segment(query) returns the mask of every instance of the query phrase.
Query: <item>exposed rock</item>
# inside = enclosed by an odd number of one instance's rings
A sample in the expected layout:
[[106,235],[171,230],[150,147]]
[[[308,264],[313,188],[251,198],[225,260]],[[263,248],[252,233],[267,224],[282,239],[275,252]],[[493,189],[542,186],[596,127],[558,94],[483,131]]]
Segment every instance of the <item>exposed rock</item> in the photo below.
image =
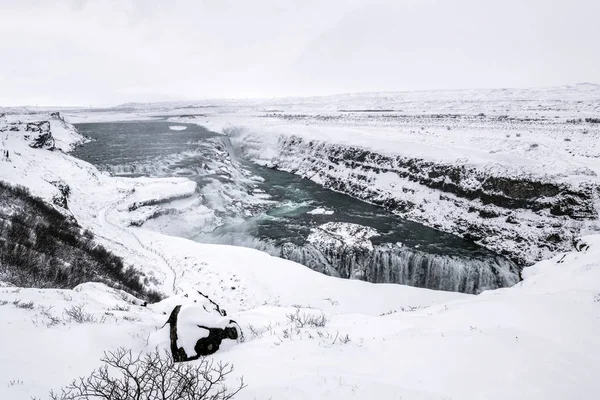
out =
[[69,185],[61,181],[49,182],[58,189],[59,193],[53,196],[52,202],[56,205],[65,209],[68,209],[68,200],[70,193],[70,189]]
[[51,114],[50,112],[50,117],[54,119],[61,120],[59,121],[65,122],[64,117],[59,113],[61,112],[52,112]]
[[49,150],[53,150],[55,147],[55,141],[52,135],[50,127],[50,123],[47,121],[43,121],[39,122],[31,122],[26,124],[25,131],[30,133],[24,137],[29,140],[29,146],[33,148],[43,148]]
[[180,362],[194,360],[200,357],[215,353],[225,344],[231,344],[243,339],[241,328],[235,321],[226,317],[226,312],[215,302],[201,292],[191,292],[171,297],[151,306],[156,311],[162,311],[170,315],[162,329],[150,335],[149,346],[169,349],[175,361]]
[[[234,320],[228,320],[225,327],[222,322],[215,324],[221,326],[207,326],[210,322],[206,321],[207,325],[203,325],[196,323],[200,320],[206,317],[206,311],[202,308],[198,306],[184,306],[178,305],[173,310],[166,323],[169,325],[170,348],[173,357],[176,362],[181,362],[194,360],[204,356],[212,354],[219,350],[222,342],[224,339],[235,340],[239,338],[239,326]],[[189,342],[194,342],[193,351],[190,351]]]

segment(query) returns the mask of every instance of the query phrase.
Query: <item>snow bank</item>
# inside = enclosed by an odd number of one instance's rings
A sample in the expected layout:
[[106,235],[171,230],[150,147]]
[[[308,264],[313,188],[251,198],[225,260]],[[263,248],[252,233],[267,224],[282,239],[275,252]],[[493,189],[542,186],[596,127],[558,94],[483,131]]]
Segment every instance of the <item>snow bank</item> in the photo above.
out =
[[313,210],[307,212],[307,214],[316,215],[333,215],[334,213],[334,211],[333,210],[329,210],[320,207]]

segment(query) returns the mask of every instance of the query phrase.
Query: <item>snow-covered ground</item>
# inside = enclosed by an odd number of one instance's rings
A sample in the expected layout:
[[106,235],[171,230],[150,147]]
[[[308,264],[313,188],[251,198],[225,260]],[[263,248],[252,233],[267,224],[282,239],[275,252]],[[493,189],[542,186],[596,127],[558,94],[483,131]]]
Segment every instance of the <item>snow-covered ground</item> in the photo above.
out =
[[[600,391],[600,372],[597,367],[600,350],[600,234],[584,237],[575,248],[523,270],[524,281],[511,288],[489,291],[476,296],[329,277],[292,262],[246,248],[202,244],[129,225],[173,200],[180,201],[196,187],[185,179],[115,178],[99,172],[96,168],[61,151],[30,147],[21,129],[1,131],[1,150],[9,150],[9,160],[0,160],[0,179],[29,187],[33,193],[49,201],[60,194],[56,181],[70,186],[69,210],[82,226],[92,230],[106,247],[155,278],[156,286],[172,298],[148,307],[100,284],[85,284],[71,290],[0,288],[0,319],[3,323],[0,356],[0,399],[38,398],[99,366],[101,352],[123,346],[137,351],[148,350],[147,340],[165,324],[170,307],[184,301],[185,295],[200,290],[223,307],[243,330],[246,339],[215,354],[212,358],[234,363],[236,376],[243,376],[248,387],[239,394],[238,399],[278,398],[293,399],[319,398],[352,399],[394,398],[413,399],[595,399]],[[49,119],[59,150],[84,140],[59,119],[37,114],[31,120]],[[324,327],[299,326],[289,314],[325,316]],[[68,311],[81,304],[89,315],[88,322],[79,323],[68,317]],[[233,115],[213,117],[217,123],[264,120],[247,114],[243,118]],[[4,126],[24,117],[9,115]]]
[[[272,258],[253,250],[206,246],[175,238],[163,241],[161,249],[179,253],[178,261],[185,265],[187,256],[203,261],[202,270],[184,279],[217,295],[213,299],[227,306],[228,315],[240,324],[246,336],[244,341],[219,352],[213,358],[235,364],[235,376],[243,375],[248,387],[239,394],[240,399],[269,398],[303,399],[314,398],[499,399],[594,399],[600,389],[600,373],[596,367],[600,344],[597,339],[600,332],[600,237],[585,237],[590,248],[581,252],[574,251],[528,268],[523,282],[514,287],[472,296],[390,285],[372,285],[361,282],[329,278],[292,263]],[[96,368],[103,350],[124,346],[139,351],[147,349],[146,340],[163,325],[167,317],[160,306],[144,308],[132,304],[110,289],[95,284],[81,286],[72,291],[7,288],[0,289],[0,319],[4,320],[0,359],[1,376],[6,380],[0,387],[1,398],[26,399],[33,395],[43,396],[46,391]],[[288,319],[299,309],[301,313],[326,316],[325,327],[299,327]],[[82,303],[95,322],[77,323],[68,319],[65,312]]]

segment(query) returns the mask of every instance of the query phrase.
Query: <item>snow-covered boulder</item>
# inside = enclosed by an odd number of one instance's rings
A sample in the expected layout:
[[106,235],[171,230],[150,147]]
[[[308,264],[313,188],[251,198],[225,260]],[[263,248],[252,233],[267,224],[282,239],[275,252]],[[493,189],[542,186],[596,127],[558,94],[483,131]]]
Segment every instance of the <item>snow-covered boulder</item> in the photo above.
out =
[[351,223],[330,222],[313,229],[307,240],[318,247],[326,247],[336,243],[339,246],[349,246],[357,249],[372,250],[373,246],[370,238],[378,235],[377,231],[373,228]]
[[202,293],[196,293],[188,293],[171,297],[151,307],[157,311],[171,308],[170,314],[164,326],[159,330],[151,335],[148,343],[151,348],[169,349],[176,362],[190,361],[216,352],[223,346],[227,347],[237,342],[243,336],[238,323],[227,317],[224,310]]

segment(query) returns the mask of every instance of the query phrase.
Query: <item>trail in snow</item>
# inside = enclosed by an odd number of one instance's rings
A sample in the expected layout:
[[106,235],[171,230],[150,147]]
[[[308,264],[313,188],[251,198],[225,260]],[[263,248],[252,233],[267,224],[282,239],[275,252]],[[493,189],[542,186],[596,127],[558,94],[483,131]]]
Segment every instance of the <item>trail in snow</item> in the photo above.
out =
[[[101,209],[98,215],[99,219],[115,229],[132,237],[137,244],[145,251],[153,254],[152,258],[156,259],[158,257],[166,268],[163,269],[167,275],[164,287],[170,287],[173,294],[177,294],[178,290],[176,284],[177,275],[174,267],[173,266],[162,253],[155,249],[144,244],[132,230],[125,228],[113,222],[108,218],[108,214],[113,211],[119,206],[124,204],[129,197],[135,193],[135,187],[140,186],[137,183],[132,190],[123,198]],[[171,285],[165,284],[170,281]],[[107,239],[112,241],[112,239],[108,238]]]

